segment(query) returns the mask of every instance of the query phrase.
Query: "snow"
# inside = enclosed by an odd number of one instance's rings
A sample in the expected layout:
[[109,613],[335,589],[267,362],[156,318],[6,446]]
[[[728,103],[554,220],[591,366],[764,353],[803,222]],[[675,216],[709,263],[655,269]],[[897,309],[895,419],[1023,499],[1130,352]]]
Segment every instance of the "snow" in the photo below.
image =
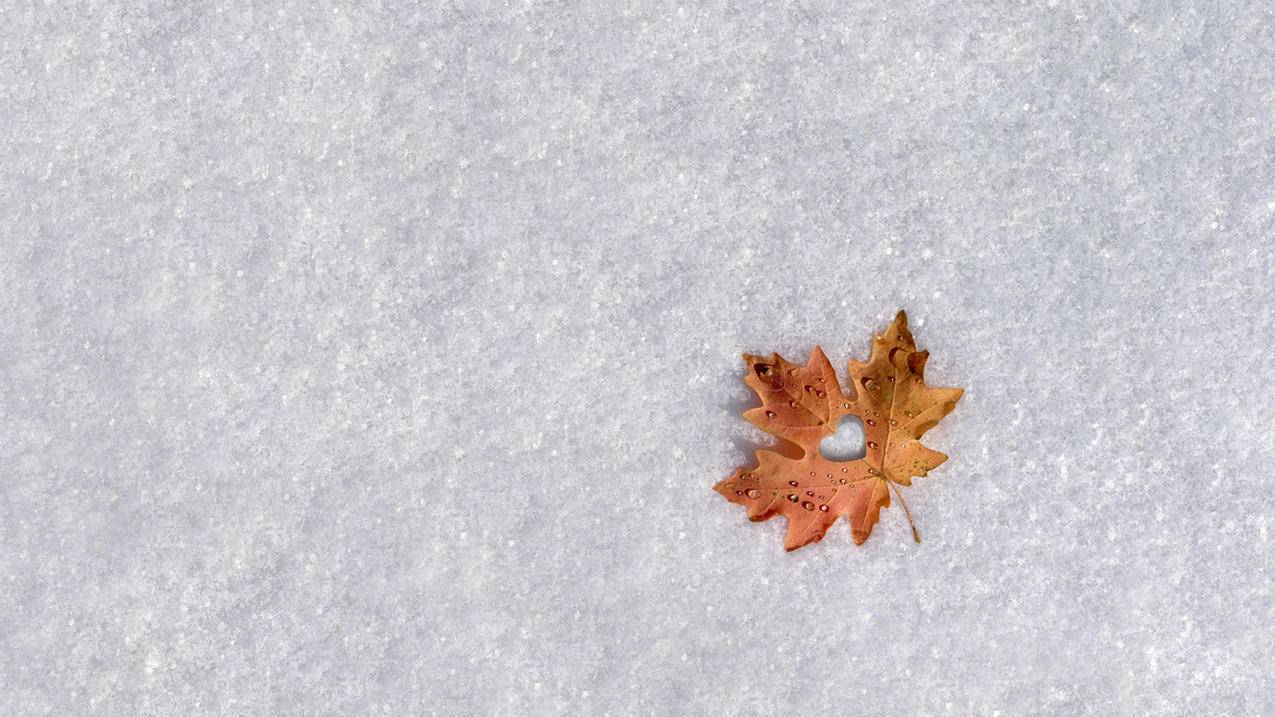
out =
[[[1270,714],[1275,712],[1275,502],[1270,471],[1275,455],[1275,13],[1260,3],[740,3],[702,7],[655,3],[215,3],[8,4],[0,9],[0,703],[7,714]],[[915,545],[897,506],[861,548],[840,523],[822,543],[786,555],[780,520],[756,524],[710,489],[768,439],[738,416],[754,399],[742,382],[740,353],[779,351],[796,360],[820,344],[841,372],[901,307],[908,311],[933,384],[965,387],[965,398],[925,441],[952,458],[906,493],[925,542]]]

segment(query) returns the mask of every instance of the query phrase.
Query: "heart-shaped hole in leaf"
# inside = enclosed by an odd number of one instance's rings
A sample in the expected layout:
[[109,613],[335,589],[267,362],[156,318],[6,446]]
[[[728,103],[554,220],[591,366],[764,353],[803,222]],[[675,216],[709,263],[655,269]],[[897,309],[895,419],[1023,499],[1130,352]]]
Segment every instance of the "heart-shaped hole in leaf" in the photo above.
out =
[[827,460],[837,462],[847,462],[864,458],[866,453],[864,425],[858,417],[853,415],[846,415],[840,419],[836,432],[821,441],[819,445],[820,455]]

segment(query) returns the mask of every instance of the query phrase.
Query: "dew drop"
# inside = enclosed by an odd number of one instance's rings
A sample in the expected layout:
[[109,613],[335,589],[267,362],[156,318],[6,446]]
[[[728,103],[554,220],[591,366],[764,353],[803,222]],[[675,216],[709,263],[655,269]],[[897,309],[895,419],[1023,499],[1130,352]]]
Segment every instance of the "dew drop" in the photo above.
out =
[[777,417],[777,414],[772,411],[768,410],[764,413],[769,419],[773,419]]
[[814,497],[816,493],[812,490],[808,490],[807,492],[806,490],[806,495],[810,497]]
[[843,403],[843,407],[846,408],[850,408],[851,406],[851,404],[847,402],[848,403]]
[[875,420],[871,419],[868,419],[865,421],[868,426],[873,427],[877,425]]
[[874,450],[878,448],[879,444],[875,442],[869,440],[866,444],[869,449],[873,449]]
[[877,381],[869,377],[864,377],[860,382],[865,389],[869,391],[874,391],[879,389],[879,385]]
[[788,404],[790,407],[794,408],[798,405],[797,404],[795,400],[790,400],[789,399]]
[[898,422],[894,419],[890,419],[889,422],[891,426],[897,426]]
[[848,468],[844,468],[844,466],[841,470],[842,473],[848,473]]
[[908,418],[914,418],[915,414],[912,412],[908,411],[904,411],[904,415]]
[[755,489],[748,489],[745,493],[749,499],[755,499],[759,498],[761,494],[761,490]]
[[797,481],[793,480],[792,480],[787,483],[792,487],[796,487],[799,485]]
[[795,494],[789,494],[787,497],[788,500],[795,503],[799,501],[799,496]]
[[843,486],[844,485],[848,484],[849,481],[846,479],[844,478],[840,480],[840,482]]
[[826,391],[820,390],[816,390],[816,395],[820,398],[826,398],[827,394]]
[[828,512],[829,508],[828,505],[824,504],[819,506],[819,510],[822,512]]
[[804,386],[804,390],[808,393],[810,393],[814,392],[814,387],[808,384]]
[[810,501],[805,501],[801,503],[801,504],[804,509],[808,511],[813,511],[815,508],[815,504]]
[[890,376],[886,379],[890,382],[895,382],[895,380],[896,380],[894,376]]
[[735,492],[737,496],[743,495],[743,491],[736,490]]

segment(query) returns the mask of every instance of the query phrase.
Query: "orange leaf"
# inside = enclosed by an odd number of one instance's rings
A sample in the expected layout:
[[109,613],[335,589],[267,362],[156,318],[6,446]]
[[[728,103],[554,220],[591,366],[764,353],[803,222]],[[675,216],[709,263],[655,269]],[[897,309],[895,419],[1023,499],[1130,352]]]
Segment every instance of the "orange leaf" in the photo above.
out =
[[[854,542],[861,545],[869,536],[882,508],[889,508],[891,490],[900,498],[918,544],[921,540],[899,489],[946,461],[947,456],[922,445],[918,439],[952,410],[964,391],[958,388],[935,388],[924,385],[923,374],[928,352],[917,350],[902,310],[885,333],[874,338],[869,362],[849,362],[854,398],[846,397],[825,354],[816,346],[805,366],[794,365],[775,353],[769,358],[743,354],[748,367],[744,382],[760,396],[763,405],[743,413],[752,424],[781,438],[781,451],[757,450],[757,467],[738,469],[731,477],[717,484],[714,489],[732,502],[746,506],[751,521],[762,521],[781,514],[789,521],[785,546],[790,551],[822,539],[830,526],[842,515],[850,520]],[[846,415],[855,415],[864,423],[866,450],[864,458],[846,462],[831,461],[819,455],[819,442],[836,432],[838,420]]]

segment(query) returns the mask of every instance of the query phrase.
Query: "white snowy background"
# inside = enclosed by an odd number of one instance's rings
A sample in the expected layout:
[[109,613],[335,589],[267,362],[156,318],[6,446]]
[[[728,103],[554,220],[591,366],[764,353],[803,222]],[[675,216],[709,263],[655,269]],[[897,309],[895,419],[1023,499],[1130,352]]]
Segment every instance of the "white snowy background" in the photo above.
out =
[[[0,3],[0,710],[7,714],[933,714],[1275,714],[1275,430],[1275,8],[1260,2],[525,2],[9,2]],[[786,555],[780,519],[756,525],[710,489],[768,439],[738,416],[754,399],[742,382],[741,351],[804,355],[820,343],[840,370],[901,307],[908,310],[933,383],[967,389],[959,408],[926,438],[952,458],[907,493],[925,542],[916,546],[896,505],[862,548],[839,523],[822,543]]]

